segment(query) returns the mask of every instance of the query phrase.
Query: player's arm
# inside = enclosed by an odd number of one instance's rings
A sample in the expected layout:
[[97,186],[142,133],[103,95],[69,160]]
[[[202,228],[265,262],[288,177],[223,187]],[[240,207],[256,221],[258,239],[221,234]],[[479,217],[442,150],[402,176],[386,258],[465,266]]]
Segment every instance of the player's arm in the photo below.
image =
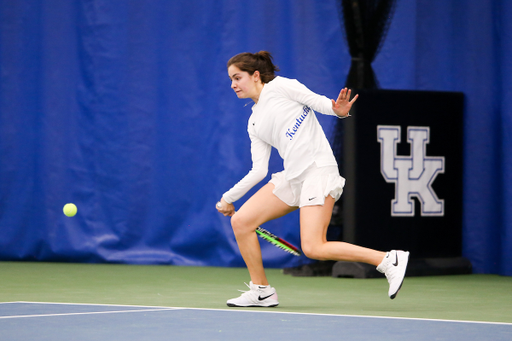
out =
[[306,105],[315,111],[323,114],[345,118],[350,116],[349,113],[350,109],[357,98],[357,94],[350,102],[350,97],[351,91],[346,89],[342,89],[337,99],[338,100],[332,100],[322,95],[317,94],[312,91],[303,84],[295,80],[291,79],[287,81],[285,86],[281,87],[280,91],[287,97],[299,103]]
[[245,177],[240,180],[239,182],[223,195],[220,201],[220,205],[216,206],[217,210],[225,216],[231,216],[234,214],[235,210],[233,203],[238,200],[248,192],[253,187],[266,177],[268,171],[268,167],[271,151],[271,146],[255,136],[250,134],[251,142],[252,168]]

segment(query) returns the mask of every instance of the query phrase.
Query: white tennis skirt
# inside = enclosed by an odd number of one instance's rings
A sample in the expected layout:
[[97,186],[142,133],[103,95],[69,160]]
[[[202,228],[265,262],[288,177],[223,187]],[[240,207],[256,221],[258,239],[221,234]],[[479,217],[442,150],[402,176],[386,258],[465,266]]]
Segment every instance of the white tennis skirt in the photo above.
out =
[[274,184],[275,188],[273,192],[277,197],[288,205],[294,207],[321,205],[325,204],[325,198],[329,195],[337,201],[341,197],[345,183],[345,179],[339,175],[338,166],[319,167],[314,163],[309,167],[296,179],[286,180],[286,170],[273,174],[270,183]]

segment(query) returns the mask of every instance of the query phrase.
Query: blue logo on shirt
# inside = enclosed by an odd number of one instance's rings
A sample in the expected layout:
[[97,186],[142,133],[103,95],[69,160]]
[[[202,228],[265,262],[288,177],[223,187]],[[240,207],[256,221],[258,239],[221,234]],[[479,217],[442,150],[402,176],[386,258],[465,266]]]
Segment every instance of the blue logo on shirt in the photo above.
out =
[[303,122],[310,112],[311,110],[308,106],[304,106],[302,114],[297,118],[295,123],[292,127],[288,129],[285,135],[290,139],[288,140],[292,140],[295,135]]

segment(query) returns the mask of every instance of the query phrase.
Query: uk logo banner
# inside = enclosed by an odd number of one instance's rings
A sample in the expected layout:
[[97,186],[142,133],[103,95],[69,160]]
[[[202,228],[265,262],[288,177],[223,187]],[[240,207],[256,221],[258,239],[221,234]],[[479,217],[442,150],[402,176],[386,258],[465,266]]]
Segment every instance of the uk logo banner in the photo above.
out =
[[407,139],[410,146],[410,155],[397,155],[397,144],[401,142],[401,126],[379,125],[377,129],[377,139],[381,146],[380,172],[386,182],[395,184],[395,197],[391,202],[391,216],[406,216],[410,217],[415,215],[415,201],[411,198],[416,197],[421,205],[421,216],[444,216],[444,199],[439,199],[432,187],[437,175],[445,172],[445,158],[441,156],[427,156],[427,145],[430,141],[430,127],[407,126]]

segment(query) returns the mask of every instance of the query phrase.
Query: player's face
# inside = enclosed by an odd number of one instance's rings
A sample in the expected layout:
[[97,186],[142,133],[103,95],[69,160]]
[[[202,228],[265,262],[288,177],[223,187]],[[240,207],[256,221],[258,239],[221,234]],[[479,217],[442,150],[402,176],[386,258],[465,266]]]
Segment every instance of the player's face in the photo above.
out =
[[248,72],[242,71],[237,67],[231,64],[228,69],[228,74],[231,81],[231,87],[235,92],[238,98],[246,98],[257,99],[259,96],[257,85],[257,83],[259,80],[259,74],[257,70],[251,77]]

